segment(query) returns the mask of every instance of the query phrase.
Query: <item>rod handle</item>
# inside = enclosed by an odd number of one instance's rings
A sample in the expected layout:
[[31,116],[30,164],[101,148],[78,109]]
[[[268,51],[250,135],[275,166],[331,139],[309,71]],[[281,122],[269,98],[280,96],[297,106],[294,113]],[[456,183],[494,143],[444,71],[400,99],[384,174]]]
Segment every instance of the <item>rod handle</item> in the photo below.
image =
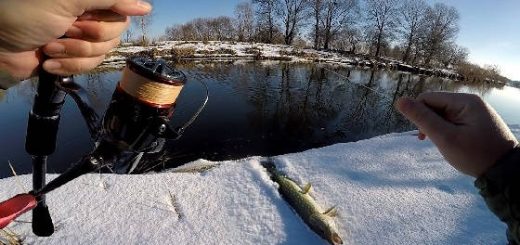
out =
[[[55,232],[53,221],[50,214],[49,209],[47,205],[38,205],[33,211],[33,220],[32,225],[33,233],[38,236],[41,237],[49,237],[54,234],[54,230]],[[33,222],[36,221],[38,222]]]

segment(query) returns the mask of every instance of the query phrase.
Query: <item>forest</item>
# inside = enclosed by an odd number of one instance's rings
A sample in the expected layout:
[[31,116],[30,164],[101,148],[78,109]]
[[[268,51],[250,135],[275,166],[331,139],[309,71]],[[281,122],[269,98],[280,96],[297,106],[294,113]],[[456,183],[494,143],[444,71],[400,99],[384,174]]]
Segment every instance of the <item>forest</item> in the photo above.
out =
[[[499,67],[492,65],[479,66],[468,61],[470,50],[456,43],[460,27],[460,13],[455,7],[442,3],[430,4],[424,0],[252,0],[241,2],[235,7],[234,16],[200,17],[183,24],[176,24],[166,27],[165,34],[160,40],[183,41],[222,41],[249,42],[290,45],[300,48],[312,48],[318,50],[336,51],[353,55],[362,55],[374,58],[391,58],[410,65],[427,68],[451,69],[462,75],[468,80],[495,81],[507,82],[507,78],[501,76]],[[134,19],[134,30],[127,31],[126,42],[132,41],[133,33],[139,32],[138,42],[145,45],[152,41],[146,34],[154,15]]]

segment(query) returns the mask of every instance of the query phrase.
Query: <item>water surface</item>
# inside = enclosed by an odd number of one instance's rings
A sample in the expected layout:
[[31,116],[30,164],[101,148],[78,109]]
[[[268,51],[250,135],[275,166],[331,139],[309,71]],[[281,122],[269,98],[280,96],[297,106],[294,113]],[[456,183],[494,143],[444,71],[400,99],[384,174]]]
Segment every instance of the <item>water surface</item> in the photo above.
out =
[[[259,155],[266,156],[297,152],[338,143],[353,142],[389,133],[407,131],[415,129],[393,109],[393,103],[401,96],[415,96],[426,91],[456,91],[476,93],[485,97],[510,124],[520,124],[519,113],[514,108],[520,101],[520,89],[508,87],[498,89],[485,86],[470,86],[444,79],[423,77],[405,73],[380,70],[369,70],[321,65],[277,63],[273,64],[251,63],[227,64],[188,64],[179,66],[187,75],[190,81],[179,99],[172,125],[177,126],[182,125],[192,115],[203,100],[204,89],[197,81],[207,82],[211,94],[209,104],[199,118],[179,141],[169,142],[164,153],[146,157],[149,164],[159,166],[154,170],[177,166],[196,159],[225,160]],[[12,175],[6,162],[11,161],[19,174],[31,173],[30,157],[25,154],[24,145],[27,116],[32,104],[36,83],[28,81],[0,95],[0,171],[0,178]],[[87,129],[75,104],[69,98],[63,110],[57,152],[50,158],[49,172],[62,172],[93,147]],[[120,76],[120,71],[78,76],[77,81],[88,89],[96,110],[101,114],[105,111]]]

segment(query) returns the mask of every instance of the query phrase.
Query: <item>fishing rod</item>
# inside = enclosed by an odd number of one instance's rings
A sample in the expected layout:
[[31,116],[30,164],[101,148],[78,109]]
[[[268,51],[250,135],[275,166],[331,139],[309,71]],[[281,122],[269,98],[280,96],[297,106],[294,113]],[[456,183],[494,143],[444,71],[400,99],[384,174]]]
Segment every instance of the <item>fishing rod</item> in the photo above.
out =
[[[46,177],[48,157],[56,151],[57,136],[61,115],[61,110],[64,104],[67,93],[56,86],[56,84],[66,80],[72,79],[72,77],[62,77],[51,74],[41,69],[39,76],[39,81],[32,110],[29,114],[27,129],[25,148],[28,154],[32,156],[33,174],[33,189],[38,190],[44,187],[46,183]],[[38,204],[33,211],[32,222],[33,233],[39,236],[51,236],[54,232],[54,226],[46,201],[45,194],[37,197]]]
[[[41,69],[39,76],[39,81],[32,109],[29,115],[26,137],[26,142],[25,147],[28,154],[32,156],[33,174],[33,190],[41,190],[46,184],[46,178],[48,159],[56,150],[57,142],[57,137],[61,116],[61,110],[65,102],[67,95],[71,96],[78,106],[86,122],[92,137],[95,137],[96,129],[92,122],[97,121],[98,116],[90,107],[84,98],[85,93],[81,87],[75,83],[73,76],[59,76],[51,74]],[[38,236],[46,237],[51,236],[54,232],[54,227],[51,215],[46,204],[45,194],[37,196],[38,206],[33,210],[32,225],[33,233]]]
[[[204,101],[192,118],[179,128],[172,129],[169,124],[176,108],[177,99],[186,83],[187,79],[184,73],[171,67],[163,60],[154,60],[140,57],[136,57],[128,60],[122,77],[113,94],[111,102],[99,126],[93,122],[97,117],[87,103],[82,102],[81,94],[82,88],[70,79],[57,79],[61,81],[53,88],[60,90],[58,98],[60,103],[55,103],[60,110],[63,104],[61,100],[63,91],[67,92],[74,98],[87,122],[90,131],[97,133],[90,135],[97,140],[95,149],[84,157],[63,174],[48,183],[37,188],[27,194],[18,195],[0,204],[0,229],[5,227],[11,222],[22,214],[44,204],[44,196],[54,190],[85,174],[105,169],[119,173],[131,173],[139,164],[140,155],[146,153],[156,153],[162,151],[166,140],[175,140],[180,138],[186,129],[197,119],[208,102],[209,92],[207,85],[203,84],[206,89],[206,96]],[[49,228],[52,223],[47,207],[45,214],[49,215],[43,218],[49,218],[42,228]],[[55,129],[59,120],[59,110],[54,107],[54,115]],[[43,152],[35,152],[40,155],[48,154],[50,150]],[[39,181],[42,175],[37,173]],[[35,133],[35,137],[42,136]]]

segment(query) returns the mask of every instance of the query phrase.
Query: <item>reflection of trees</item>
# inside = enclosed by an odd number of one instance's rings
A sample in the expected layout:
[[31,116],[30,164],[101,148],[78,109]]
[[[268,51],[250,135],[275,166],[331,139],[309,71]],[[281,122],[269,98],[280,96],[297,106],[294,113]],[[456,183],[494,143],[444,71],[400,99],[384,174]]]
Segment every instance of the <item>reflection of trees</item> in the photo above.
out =
[[350,119],[347,119],[347,123],[349,120],[350,122],[355,121],[361,120],[365,115],[366,109],[375,96],[369,96],[370,94],[374,92],[368,88],[372,88],[374,82],[376,70],[372,70],[370,73],[370,78],[367,80],[366,87],[356,87],[357,92],[353,92],[356,94],[360,94],[360,96],[356,98],[357,97],[353,97],[358,100],[350,117]]
[[480,83],[473,84],[475,83],[471,83],[467,85],[468,92],[476,93],[480,95],[481,96],[485,96],[491,92],[494,87],[490,84],[484,83],[478,84]]
[[266,147],[274,150],[276,143],[272,144],[266,142],[285,142],[289,145],[301,146],[313,141],[313,135],[319,134],[326,125],[326,122],[337,116],[340,109],[334,95],[335,87],[330,84],[324,69],[311,66],[295,66],[287,64],[282,64],[278,66],[242,66],[238,69],[234,69],[232,73],[228,73],[229,85],[241,93],[245,93],[245,97],[252,109],[247,115],[248,130],[253,132],[247,133],[259,144],[265,143]]
[[[411,130],[412,126],[394,109],[394,102],[401,96],[416,97],[425,91],[460,91],[462,84],[444,79],[414,75],[407,73],[372,70],[364,71],[348,69],[341,69],[337,71],[354,80],[349,82],[345,80],[342,87],[334,86],[334,82],[342,79],[324,69],[316,66],[288,65],[280,65],[278,79],[274,81],[276,85],[251,95],[251,103],[256,107],[255,111],[249,114],[250,121],[254,126],[259,121],[272,121],[272,126],[263,129],[283,135],[289,138],[297,136],[308,140],[307,145],[317,142],[324,144],[331,142],[356,140],[396,131]],[[271,110],[265,108],[275,108],[273,113],[264,113]],[[250,77],[250,83],[255,83],[255,77]]]
[[[90,73],[75,79],[80,81],[77,82],[82,82],[87,92],[92,106],[99,112],[103,110],[106,105],[107,101],[107,97],[111,96],[114,90],[114,86],[109,86],[107,81],[108,77],[108,74],[102,73]],[[118,75],[119,77],[119,73],[115,73]]]
[[[234,65],[225,64],[188,67],[178,67],[186,72],[190,80],[202,80],[208,82],[211,90],[210,107],[180,141],[170,144],[160,160],[154,162],[167,166],[175,166],[181,163],[201,158],[220,160],[243,157],[251,155],[274,155],[303,150],[339,142],[349,142],[384,134],[413,129],[412,125],[393,109],[393,105],[398,98],[404,96],[416,97],[423,92],[441,90],[456,91],[460,89],[460,85],[451,81],[403,73],[378,70],[362,70],[347,68],[334,68],[343,75],[351,80],[349,82],[328,70],[334,69],[324,65],[297,64],[261,65],[255,63]],[[175,118],[179,118],[177,111]]]
[[349,82],[349,92],[347,97],[350,98],[350,105],[347,105],[338,124],[338,130],[342,131],[347,141],[358,140],[394,131],[400,131],[388,126],[397,124],[394,122],[397,118],[392,115],[396,113],[393,110],[393,104],[389,96],[386,96],[386,92],[381,85],[386,82],[382,72],[374,70],[368,71],[354,71],[361,74],[352,77],[356,79]]
[[[173,166],[200,158],[219,160],[255,155],[281,154],[341,142],[354,141],[392,132],[412,129],[411,125],[394,110],[393,105],[398,98],[404,96],[417,97],[421,92],[442,90],[449,91],[458,91],[469,88],[458,82],[403,73],[377,70],[362,70],[347,68],[335,68],[335,70],[351,80],[349,82],[328,70],[334,69],[325,65],[305,64],[283,64],[262,66],[257,63],[249,64],[204,64],[180,64],[178,68],[186,72],[190,81],[202,80],[208,83],[211,91],[210,105],[180,141],[169,143],[165,152],[158,155],[152,155],[145,159],[150,165]],[[104,111],[120,76],[119,72],[78,76],[76,80],[87,89],[97,110]],[[201,90],[197,83],[190,83],[186,86],[191,90],[184,90],[188,103],[182,103],[174,115],[174,121],[185,122],[198,107]],[[36,88],[36,82],[22,84],[10,90],[8,99],[15,98],[31,106]],[[485,94],[490,90],[489,85],[470,86],[469,91]],[[6,95],[0,92],[0,100]],[[69,131],[76,130],[74,126]]]
[[229,78],[229,74],[235,71],[237,67],[231,64],[211,63],[212,62],[203,64],[193,63],[183,63],[176,65],[176,68],[185,72],[188,78],[188,81],[197,80],[208,80],[221,83],[230,82]]

